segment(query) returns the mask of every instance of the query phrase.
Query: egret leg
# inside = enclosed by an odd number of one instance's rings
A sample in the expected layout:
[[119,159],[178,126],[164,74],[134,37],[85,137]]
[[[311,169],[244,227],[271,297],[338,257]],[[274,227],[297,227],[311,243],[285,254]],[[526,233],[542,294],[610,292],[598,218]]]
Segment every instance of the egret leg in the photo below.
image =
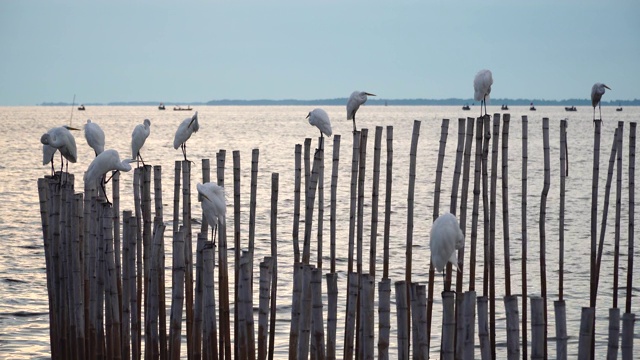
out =
[[[115,173],[119,173],[121,171],[117,170],[116,171],[112,173],[110,177],[105,182],[105,184],[108,183],[115,174]],[[105,175],[106,177],[106,174]]]
[[51,158],[51,162],[50,160],[51,163],[52,177],[55,176],[55,171],[53,158],[55,157],[53,155]]
[[489,114],[487,113],[486,102],[486,96],[485,94],[483,102],[484,104],[485,115]]
[[188,160],[186,156],[186,143],[183,143],[181,146],[183,152],[184,160],[187,161],[188,161]]
[[602,104],[598,103],[599,111],[600,120],[602,120],[601,111],[601,105]]
[[[137,156],[142,163],[144,168],[145,165],[144,161],[140,153],[139,151]],[[139,163],[138,166],[139,168]]]
[[353,131],[354,133],[358,130],[356,130],[355,116],[355,112],[353,115]]

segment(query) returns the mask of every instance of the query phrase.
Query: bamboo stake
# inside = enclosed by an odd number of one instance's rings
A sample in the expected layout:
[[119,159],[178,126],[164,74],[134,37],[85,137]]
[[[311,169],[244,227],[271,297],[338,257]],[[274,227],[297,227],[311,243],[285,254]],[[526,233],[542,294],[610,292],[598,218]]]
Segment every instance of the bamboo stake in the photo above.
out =
[[[454,173],[450,201],[449,212],[455,216],[457,213],[457,201],[459,185],[460,181],[465,137],[465,118],[458,118],[458,136],[454,169]],[[453,275],[450,264],[447,262],[445,284],[449,284],[449,289]],[[453,340],[455,344],[457,333]],[[458,251],[459,253],[465,251],[463,249]],[[461,231],[463,226],[461,225]],[[457,273],[456,278],[457,280]]]
[[[228,261],[227,257],[228,249],[226,234],[226,222],[218,225],[217,233],[218,239],[219,271],[219,278],[218,287],[219,285],[220,309],[219,320],[220,324],[219,343],[220,358],[225,359],[231,359],[232,355],[231,346],[229,291],[228,268]],[[225,166],[226,150],[222,149],[216,154],[217,162],[217,181],[218,185],[224,187],[224,172]]]
[[[407,238],[405,247],[406,251],[405,282],[404,288],[406,295],[407,323],[406,323],[407,347],[408,348],[411,331],[410,324],[411,315],[410,308],[411,310],[410,296],[409,292],[412,281],[412,265],[413,231],[414,193],[415,189],[416,169],[417,148],[421,123],[420,121],[414,120],[410,153],[410,164],[407,203],[407,229],[406,236]],[[433,286],[432,276],[430,276],[429,285],[430,290],[427,307],[427,323],[431,324],[431,316],[430,309],[432,308],[433,300],[432,292]],[[430,339],[430,325],[427,331],[427,338]],[[430,274],[433,270],[433,263],[430,266]]]
[[566,324],[566,305],[564,300],[554,302],[555,315],[556,329],[556,359],[567,359],[567,344],[568,340]]
[[355,333],[356,337],[354,354],[359,354],[360,352],[361,341],[360,337],[361,331],[361,305],[362,299],[360,295],[361,291],[361,283],[360,278],[363,274],[363,244],[364,222],[364,188],[366,169],[366,155],[368,135],[368,129],[363,128],[359,131],[361,136],[359,149],[360,153],[358,176],[358,190],[357,213],[357,224],[356,245],[357,259],[358,287],[358,293],[356,303],[356,329]]
[[[613,274],[613,308],[618,308],[619,269],[620,236],[621,228],[621,205],[622,183],[622,161],[623,139],[623,132],[624,122],[620,121],[618,124],[619,132],[617,140],[616,161],[616,186],[615,231],[614,251]],[[619,312],[617,326],[619,327]]]
[[527,152],[528,148],[528,120],[527,116],[522,116],[522,166],[521,185],[522,189],[521,200],[522,205],[521,210],[521,214],[522,258],[521,262],[522,292],[522,321],[522,353],[523,359],[528,357],[527,330],[527,298],[527,250],[527,176],[528,156]]
[[470,253],[469,292],[475,291],[476,267],[477,227],[478,229],[479,208],[480,184],[480,178],[482,162],[483,128],[483,119],[479,117],[476,121],[476,146],[474,172],[473,204],[472,215],[471,238]]
[[508,359],[516,360],[520,358],[519,322],[518,303],[517,297],[513,295],[504,296],[505,311],[506,315],[507,339],[507,353]]
[[607,359],[617,359],[618,353],[620,333],[620,309],[615,307],[609,309],[609,319],[607,353]]
[[[407,293],[405,281],[395,281],[396,299],[397,329],[398,359],[401,360],[409,360],[409,335],[408,330],[409,326],[409,319]],[[416,122],[419,123],[418,121],[414,121],[414,130]]]
[[502,171],[501,175],[502,179],[502,203],[503,235],[505,274],[505,296],[511,296],[511,281],[510,258],[510,242],[509,219],[509,200],[508,191],[509,187],[508,180],[508,154],[509,134],[510,114],[504,114],[503,120],[502,143]]
[[[302,147],[300,144],[296,144],[295,149],[295,162],[294,185],[294,204],[293,227],[292,235],[294,255],[294,263],[296,264],[300,262],[299,237],[300,202],[301,170],[301,155]],[[306,179],[305,181],[305,188],[306,186]],[[306,189],[305,192],[306,195]]]
[[484,134],[482,160],[482,188],[483,220],[483,259],[484,263],[483,282],[483,290],[482,297],[489,297],[490,267],[490,244],[491,224],[490,217],[491,215],[489,197],[488,166],[489,145],[491,137],[491,120],[490,116],[486,115],[483,118],[484,125],[483,123]]
[[[255,250],[255,234],[256,218],[257,196],[257,182],[259,166],[259,149],[253,149],[252,152],[251,179],[250,207],[249,212],[249,231],[248,248],[250,252],[250,269],[253,269],[254,256]],[[253,293],[253,271],[250,271],[251,281],[251,293]]]
[[131,359],[131,309],[130,305],[131,295],[131,267],[129,262],[131,251],[130,245],[132,234],[130,224],[132,213],[131,211],[123,211],[123,224],[122,239],[123,249],[122,254],[123,260],[122,267],[123,295],[122,293],[123,315],[121,320],[122,330],[121,328],[122,338],[122,348],[121,355],[122,359],[127,360]]
[[[374,292],[375,288],[374,283],[374,278],[369,274],[362,274],[361,279],[361,293],[362,297],[361,306],[361,326],[360,324],[361,333],[360,350],[358,358],[361,359],[373,359],[374,355]],[[320,307],[321,310],[321,301],[319,301]],[[314,319],[314,327],[316,323]],[[319,321],[323,320],[320,317]],[[319,360],[322,357],[318,357]]]
[[[378,312],[379,318],[378,323],[379,327],[378,346],[377,344],[378,352],[378,358],[381,360],[389,360],[389,347],[391,323],[390,320],[390,305],[391,281],[387,278],[383,278],[379,283],[378,289],[379,303]],[[426,291],[425,293],[425,309],[426,307]]]
[[323,245],[322,247],[323,239],[324,208],[324,137],[320,137],[318,140],[318,151],[320,160],[319,167],[318,190],[318,215],[317,238],[317,268],[322,270]]
[[327,326],[326,349],[326,358],[329,360],[336,360],[336,341],[337,319],[338,288],[338,283],[337,285],[338,276],[336,272],[326,274],[327,288]]
[[271,267],[272,261],[270,257],[265,257],[263,261],[260,264],[260,272],[259,305],[258,330],[258,360],[264,360],[267,358],[268,341],[268,325],[270,289],[271,277],[269,273],[269,268]]
[[137,293],[136,300],[137,309],[136,316],[137,314],[136,328],[137,334],[136,338],[138,342],[136,349],[140,351],[142,350],[142,341],[143,335],[142,331],[143,325],[142,317],[144,300],[146,297],[146,293],[143,293],[144,289],[143,280],[146,276],[146,272],[143,268],[143,250],[144,246],[143,237],[143,219],[141,199],[142,176],[140,167],[134,170],[134,180],[133,184],[134,190],[134,199],[135,219],[137,224],[136,229],[136,247],[136,271]]
[[152,244],[153,249],[152,251],[149,278],[150,285],[149,300],[149,306],[150,316],[149,328],[151,342],[145,346],[152,349],[150,354],[153,359],[156,359],[160,357],[160,342],[158,325],[159,307],[159,297],[165,295],[159,293],[159,277],[158,272],[161,271],[160,265],[161,259],[162,244],[164,241],[164,235],[165,225],[159,222],[154,232],[154,236]]
[[[354,253],[357,200],[357,182],[360,141],[361,137],[359,131],[353,131],[353,138],[352,161],[350,188],[350,206],[349,229],[348,260],[347,279],[348,299],[346,308],[347,318],[346,316],[343,347],[344,351],[343,359],[349,360],[353,357],[355,318],[355,310],[356,302],[351,305],[351,292],[352,286],[351,281],[353,278],[356,282],[356,290],[357,288],[357,278],[350,275],[353,271],[353,259]],[[354,315],[352,322],[349,315],[353,313]],[[355,295],[357,298],[357,289]]]
[[[369,267],[369,273],[372,277],[372,280],[375,285],[375,280],[377,257],[377,239],[378,217],[379,191],[380,165],[382,133],[383,128],[377,125],[376,129],[374,143],[374,153],[373,176],[372,194],[371,213],[371,233],[369,259],[370,266]],[[369,300],[373,301],[374,297],[373,295]]]
[[303,280],[302,278],[303,274],[303,264],[298,262],[294,263],[293,276],[293,280],[291,320],[289,339],[289,345],[288,349],[289,359],[292,360],[298,359],[297,348],[298,344],[300,324],[301,304]]
[[493,117],[492,151],[491,170],[490,207],[490,222],[489,226],[490,230],[489,243],[489,289],[490,323],[490,336],[492,357],[496,359],[496,333],[495,329],[496,323],[495,305],[496,297],[495,290],[496,286],[495,281],[495,246],[496,218],[497,206],[496,202],[499,147],[500,123],[500,113],[495,113]]
[[[163,240],[160,245],[159,271],[158,286],[158,291],[160,295],[159,300],[159,330],[160,352],[160,360],[166,360],[168,357],[167,352],[166,307],[165,284],[165,246]],[[158,223],[164,224],[162,196],[162,187],[161,178],[162,170],[161,166],[157,165],[154,168],[154,189],[155,211],[155,217]]]
[[343,359],[352,359],[354,355],[354,346],[353,341],[356,317],[356,312],[355,308],[357,304],[358,288],[358,274],[354,272],[348,272],[347,291],[347,309],[345,321],[345,333],[344,354]]
[[192,329],[194,350],[193,355],[195,359],[201,359],[203,354],[202,353],[203,344],[202,343],[204,315],[203,309],[204,303],[204,285],[205,280],[203,279],[204,267],[204,254],[203,252],[207,237],[206,233],[199,232],[197,235],[196,256],[195,292],[194,307],[194,314],[193,331]]
[[[242,250],[240,236],[240,208],[241,204],[240,191],[240,153],[237,149],[232,152],[233,164],[233,180],[234,218],[234,295],[234,303],[239,305],[240,267],[240,259]],[[234,339],[238,339],[239,337],[240,326],[245,326],[246,324],[239,322],[239,306],[234,306],[234,329]],[[243,345],[242,341],[234,340],[234,357],[239,359],[239,354]]]
[[193,266],[192,234],[191,219],[191,176],[190,172],[191,166],[191,162],[185,160],[182,165],[182,174],[183,178],[182,183],[183,207],[183,225],[185,228],[185,238],[184,240],[185,250],[184,254],[185,258],[185,301],[187,345],[187,352],[191,359],[194,355],[193,333],[192,335],[194,317],[193,310]]
[[637,122],[630,122],[629,147],[629,167],[628,174],[629,178],[628,187],[629,190],[628,201],[629,222],[628,227],[627,276],[626,294],[625,315],[622,316],[624,321],[626,314],[631,314],[631,304],[633,284],[633,264],[634,244],[635,196],[635,170],[636,148],[636,134]]
[[621,351],[623,360],[629,360],[633,359],[633,342],[634,334],[635,314],[627,312],[623,314],[622,319],[623,324],[622,329]]
[[48,204],[52,201],[49,201],[48,182],[46,178],[38,178],[38,188],[40,208],[45,255],[46,275],[49,312],[49,334],[51,346],[50,345],[52,357],[57,355],[57,333],[55,329],[57,325],[55,320],[56,314],[54,310],[54,298],[55,300],[53,282],[53,267],[51,255],[51,239],[50,235]]
[[184,253],[185,249],[184,240],[186,229],[181,226],[179,231],[174,235],[173,246],[173,263],[172,286],[172,299],[170,323],[170,332],[169,355],[172,360],[180,359],[181,335],[182,311],[184,303],[184,289],[185,267],[185,258]]
[[565,224],[564,220],[565,210],[566,186],[566,172],[565,168],[566,162],[566,132],[567,120],[561,120],[560,131],[560,203],[559,226],[559,301],[563,301],[564,266],[564,230]]
[[464,293],[463,306],[463,318],[464,328],[461,341],[463,342],[464,351],[463,352],[463,359],[468,360],[474,359],[475,343],[475,320],[476,298],[475,291],[468,291]]
[[477,298],[477,302],[478,328],[478,333],[481,356],[481,359],[485,360],[488,359],[492,359],[491,354],[491,347],[489,331],[488,306],[488,300],[486,296],[481,296]]
[[243,251],[239,261],[236,265],[238,276],[235,281],[237,289],[236,295],[235,318],[234,324],[236,329],[234,337],[235,358],[244,359],[249,359],[249,345],[253,345],[248,343],[247,322],[247,317],[248,315],[246,309],[247,299],[244,295],[248,292],[245,290],[249,287],[247,270],[246,270],[248,263],[248,251]]
[[[595,308],[591,307],[583,307],[582,309],[580,327],[579,333],[578,356],[578,360],[587,360],[593,358],[592,346],[594,337],[595,323]],[[532,304],[533,307],[533,301]]]
[[443,307],[442,330],[442,340],[441,359],[454,359],[455,339],[455,311],[454,306],[455,302],[454,295],[455,293],[451,291],[443,291],[442,294]]
[[[332,165],[331,184],[330,197],[331,195],[330,204],[330,256],[331,260],[330,273],[335,275],[336,269],[336,226],[337,191],[339,163],[340,144],[341,136],[336,134],[333,139],[333,158]],[[327,351],[327,356],[329,356],[329,351]],[[331,309],[330,305],[328,309]]]
[[310,283],[311,287],[312,308],[312,324],[313,330],[311,343],[314,350],[314,355],[311,357],[319,360],[325,360],[325,354],[324,328],[323,315],[322,290],[322,269],[316,268],[311,270],[311,279]]
[[217,335],[215,317],[216,309],[215,309],[214,276],[214,247],[205,247],[203,250],[203,257],[204,261],[203,274],[205,290],[204,295],[205,316],[203,327],[204,332],[203,335],[203,358],[208,359],[218,359]]
[[140,332],[141,325],[140,322],[139,309],[138,305],[140,301],[138,295],[138,278],[136,268],[137,253],[139,248],[138,243],[139,243],[137,235],[137,219],[132,216],[129,221],[130,245],[129,243],[130,253],[128,261],[130,277],[129,281],[130,287],[130,300],[131,322],[131,359],[140,359],[141,350],[140,343],[141,345]]
[[597,210],[598,194],[599,166],[600,140],[602,120],[598,120],[594,122],[594,148],[593,152],[594,156],[593,163],[592,188],[591,220],[591,259],[590,294],[590,307],[595,308],[596,296],[597,292],[596,287],[596,258],[597,254],[596,250],[597,238],[597,218],[598,208]]
[[547,348],[548,329],[546,325],[548,323],[547,310],[547,287],[546,264],[546,209],[547,197],[550,186],[550,159],[549,136],[549,118],[543,118],[543,140],[544,162],[544,183],[541,196],[540,214],[539,218],[540,248],[541,295],[543,304],[544,328],[543,340],[545,359],[548,353]]
[[[383,274],[382,279],[388,279],[389,265],[389,249],[390,231],[391,209],[391,203],[393,171],[393,126],[387,126],[386,130],[387,136],[386,140],[387,144],[386,174],[385,207],[384,234],[383,270]],[[389,292],[390,290],[390,283],[389,285]]]
[[546,344],[545,346],[546,338],[546,317],[544,307],[545,299],[540,296],[531,296],[531,331],[532,335],[531,348],[531,359],[546,359]]
[[310,263],[310,247],[312,230],[313,216],[313,211],[319,175],[320,156],[319,152],[315,153],[311,177],[309,183],[310,188],[306,192],[307,196],[305,214],[305,229],[303,249],[302,263],[306,265]]
[[122,317],[122,280],[121,276],[122,272],[121,267],[121,245],[120,222],[120,191],[119,182],[120,172],[115,172],[111,180],[112,181],[113,217],[113,221],[115,261],[116,273],[118,274],[116,278],[117,283],[118,303],[120,319]]
[[272,173],[271,210],[270,233],[271,243],[272,275],[270,317],[269,346],[269,360],[272,360],[274,356],[275,336],[276,312],[277,286],[278,267],[277,230],[278,203],[279,181],[279,173]]
[[308,359],[309,355],[309,345],[311,321],[311,303],[312,299],[311,286],[311,272],[312,266],[306,263],[303,268],[303,272],[302,279],[303,277],[302,298],[301,306],[300,327],[300,335],[298,340],[297,349],[298,359]]

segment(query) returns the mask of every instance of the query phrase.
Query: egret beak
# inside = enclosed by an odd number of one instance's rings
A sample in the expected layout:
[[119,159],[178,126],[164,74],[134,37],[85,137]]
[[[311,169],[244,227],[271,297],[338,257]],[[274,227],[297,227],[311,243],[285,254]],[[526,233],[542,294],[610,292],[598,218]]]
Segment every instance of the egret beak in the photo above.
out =
[[604,87],[610,90],[612,89],[610,88],[606,85],[603,84]]
[[311,113],[310,111],[306,117],[307,118],[309,118]]
[[377,95],[365,92],[366,95],[371,96],[375,96]]
[[200,193],[201,196],[206,199],[210,201],[211,201],[204,193]]
[[69,126],[65,126],[65,128],[69,130],[80,131],[80,129]]

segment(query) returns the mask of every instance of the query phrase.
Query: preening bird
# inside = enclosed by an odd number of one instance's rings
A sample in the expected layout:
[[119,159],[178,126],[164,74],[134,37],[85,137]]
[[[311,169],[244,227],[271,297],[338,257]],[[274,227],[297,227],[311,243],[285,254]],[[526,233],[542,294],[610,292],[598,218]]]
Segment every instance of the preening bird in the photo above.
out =
[[317,108],[308,113],[307,118],[310,124],[317,127],[321,134],[322,138],[325,133],[328,137],[332,135],[332,128],[328,114],[322,108]]
[[104,151],[105,141],[105,135],[103,131],[98,124],[94,123],[89,119],[88,119],[84,127],[84,132],[85,138],[89,146],[93,149],[96,156]]
[[43,165],[48,165],[46,164],[51,163],[52,176],[54,176],[55,172],[53,158],[57,150],[56,148],[46,144],[42,144],[43,154]]
[[601,118],[601,109],[600,104],[602,96],[605,92],[605,88],[611,90],[608,86],[602,83],[595,83],[592,88],[591,93],[591,97],[592,105],[594,109],[593,115],[593,119],[595,122],[595,109],[596,105],[598,106],[600,114],[600,120]]
[[186,155],[186,142],[190,137],[191,135],[199,130],[198,117],[197,110],[194,115],[190,118],[185,119],[179,126],[176,132],[174,139],[174,149],[179,149],[177,148],[181,146],[185,161],[188,161]]
[[367,101],[367,96],[375,96],[377,95],[362,91],[354,91],[350,96],[347,105],[347,120],[353,119],[353,131],[356,132],[355,117],[356,113],[361,105]]
[[481,117],[483,116],[482,111],[482,105],[484,104],[485,114],[487,114],[486,105],[487,101],[491,99],[490,98],[491,87],[493,83],[492,74],[490,70],[484,69],[479,71],[476,75],[474,79],[474,101],[481,101]]
[[50,129],[48,132],[42,135],[40,140],[43,145],[48,145],[58,150],[61,154],[61,172],[64,165],[64,159],[67,159],[67,173],[68,171],[68,162],[76,163],[77,159],[77,149],[75,139],[69,130],[79,130],[68,126],[62,126]]
[[212,245],[215,245],[215,235],[217,231],[217,224],[225,224],[226,210],[226,199],[223,187],[211,182],[208,182],[203,184],[197,183],[197,190],[201,197],[202,214],[212,229]]
[[119,153],[113,149],[109,149],[96,156],[89,166],[84,176],[85,187],[93,188],[98,186],[98,183],[102,188],[106,197],[106,192],[105,185],[109,180],[104,181],[104,178],[107,172],[115,170],[127,172],[131,170],[130,162],[134,161],[136,160],[130,159],[120,160]]
[[457,262],[456,249],[460,249],[464,247],[464,236],[460,228],[457,218],[452,214],[445,212],[434,221],[430,234],[430,240],[431,260],[435,268],[439,272],[443,272],[448,261],[460,272]]
[[134,129],[132,133],[131,147],[132,149],[132,160],[140,159],[144,167],[144,162],[142,157],[140,153],[140,150],[144,144],[147,138],[150,134],[150,127],[151,123],[149,119],[145,119],[143,124],[138,124]]

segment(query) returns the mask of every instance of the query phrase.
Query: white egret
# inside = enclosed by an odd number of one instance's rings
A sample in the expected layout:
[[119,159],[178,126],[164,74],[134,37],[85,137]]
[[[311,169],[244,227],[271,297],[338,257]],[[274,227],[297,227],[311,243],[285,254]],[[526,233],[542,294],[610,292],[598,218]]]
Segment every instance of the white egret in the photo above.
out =
[[134,129],[132,133],[131,147],[132,149],[132,159],[138,159],[142,162],[143,166],[145,165],[142,157],[140,153],[140,150],[144,144],[147,138],[150,134],[150,127],[151,123],[149,119],[145,119],[143,124],[138,124]]
[[98,124],[94,123],[89,119],[88,119],[84,127],[84,132],[85,138],[88,144],[94,151],[96,156],[104,151],[105,141],[105,135],[103,131]]
[[434,221],[430,234],[430,240],[431,260],[435,268],[439,272],[443,272],[448,261],[460,272],[457,262],[456,249],[460,249],[464,247],[464,236],[460,228],[457,218],[452,214],[445,212]]
[[484,104],[485,111],[485,115],[487,114],[486,105],[490,98],[491,87],[493,83],[492,74],[490,70],[484,69],[479,71],[476,75],[474,79],[474,101],[481,101],[481,118],[482,116],[482,105]]
[[68,162],[76,163],[77,159],[77,149],[75,139],[69,130],[78,130],[78,129],[66,126],[51,128],[48,132],[42,135],[40,140],[42,144],[51,146],[56,149],[61,153],[61,172],[64,165],[64,159],[67,159],[67,173],[68,171]]
[[325,133],[328,137],[332,135],[332,128],[329,117],[325,110],[317,108],[308,113],[307,117],[310,124],[317,127],[321,134],[322,138]]
[[347,120],[352,119],[353,121],[353,125],[354,133],[356,130],[355,119],[355,115],[360,106],[367,101],[367,96],[377,96],[374,94],[362,91],[354,91],[350,96],[347,105]]
[[[105,185],[110,179],[104,182],[104,177],[107,172],[114,170],[127,172],[131,170],[130,162],[135,161],[134,159],[126,159],[121,161],[119,154],[116,150],[109,149],[96,156],[89,166],[84,176],[85,186],[90,188],[97,187],[98,183],[102,188],[106,197],[106,192]],[[109,202],[108,197],[106,202]]]
[[611,90],[608,86],[602,83],[595,83],[592,88],[591,93],[591,97],[592,105],[594,109],[593,115],[593,119],[595,122],[595,109],[596,105],[598,106],[600,114],[600,120],[601,118],[601,109],[600,104],[602,96],[605,92],[605,88]]
[[46,144],[42,144],[43,156],[43,165],[47,165],[47,164],[51,163],[52,175],[53,177],[55,174],[55,172],[53,158],[57,149],[57,148],[51,146]]
[[211,244],[215,246],[215,236],[218,224],[224,224],[226,216],[226,199],[223,187],[211,182],[208,182],[203,184],[197,183],[197,192],[201,195],[201,203],[203,216],[207,221],[212,230],[213,239]]
[[198,117],[197,110],[194,115],[190,118],[185,119],[179,126],[176,132],[174,139],[174,149],[179,149],[177,148],[181,146],[185,161],[188,161],[186,155],[186,142],[190,137],[191,135],[199,130]]

